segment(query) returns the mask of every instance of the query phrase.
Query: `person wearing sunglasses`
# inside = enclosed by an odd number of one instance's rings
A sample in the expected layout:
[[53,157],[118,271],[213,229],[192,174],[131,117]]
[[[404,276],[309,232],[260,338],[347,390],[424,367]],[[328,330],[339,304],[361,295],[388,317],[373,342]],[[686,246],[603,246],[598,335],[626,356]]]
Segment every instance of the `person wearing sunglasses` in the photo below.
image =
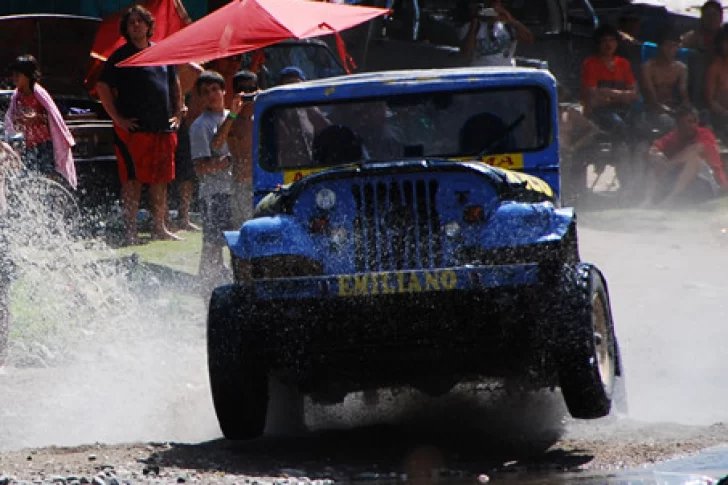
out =
[[230,112],[218,131],[212,142],[213,149],[227,142],[232,158],[232,175],[233,179],[231,199],[231,214],[234,227],[239,228],[244,222],[252,217],[253,209],[252,175],[253,169],[252,161],[253,111],[254,98],[258,91],[258,79],[255,73],[247,70],[241,70],[233,76],[233,86],[235,93],[230,105]]

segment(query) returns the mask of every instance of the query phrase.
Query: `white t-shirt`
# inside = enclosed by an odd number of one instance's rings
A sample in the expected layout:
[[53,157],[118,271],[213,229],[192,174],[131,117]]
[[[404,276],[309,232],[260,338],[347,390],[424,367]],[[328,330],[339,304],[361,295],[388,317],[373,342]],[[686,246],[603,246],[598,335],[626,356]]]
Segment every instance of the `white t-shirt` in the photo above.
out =
[[[516,40],[508,26],[501,22],[492,23],[493,35],[492,39],[489,30],[490,26],[486,22],[481,22],[476,37],[475,48],[471,65],[474,66],[513,66]],[[460,38],[464,41],[470,28],[470,23],[466,23],[460,30]]]
[[[191,157],[193,161],[200,158],[215,157],[230,155],[227,143],[224,143],[220,150],[212,151],[211,142],[228,113],[228,109],[221,112],[215,112],[206,110],[190,125],[190,139]],[[231,169],[227,168],[216,172],[207,174],[199,177],[199,197],[205,199],[210,198],[218,194],[231,194],[232,176]]]

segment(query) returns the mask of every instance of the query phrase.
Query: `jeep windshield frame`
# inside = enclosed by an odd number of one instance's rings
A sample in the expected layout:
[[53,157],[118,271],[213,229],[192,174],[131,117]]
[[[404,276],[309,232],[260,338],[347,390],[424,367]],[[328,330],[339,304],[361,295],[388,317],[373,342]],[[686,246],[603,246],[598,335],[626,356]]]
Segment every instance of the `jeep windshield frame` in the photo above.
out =
[[550,95],[543,87],[531,85],[501,86],[474,89],[436,90],[415,93],[397,92],[389,95],[278,105],[264,111],[259,122],[258,161],[263,169],[270,172],[327,168],[372,162],[384,162],[411,159],[478,159],[487,154],[523,153],[543,150],[550,145],[553,131]]

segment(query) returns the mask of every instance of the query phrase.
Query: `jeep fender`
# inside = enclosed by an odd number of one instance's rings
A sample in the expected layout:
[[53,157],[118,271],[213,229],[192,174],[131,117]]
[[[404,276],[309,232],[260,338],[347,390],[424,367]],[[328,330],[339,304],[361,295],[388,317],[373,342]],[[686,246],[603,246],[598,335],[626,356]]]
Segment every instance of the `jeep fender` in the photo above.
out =
[[286,255],[294,255],[317,259],[312,239],[304,227],[291,216],[283,215],[278,215],[271,217],[259,217],[245,222],[239,231],[226,231],[224,235],[228,246],[233,255],[242,259],[251,259],[271,256]]
[[490,220],[480,233],[480,244],[487,248],[512,247],[553,242],[558,242],[566,236],[571,226],[577,222],[573,208],[556,208],[550,203],[531,204],[515,203],[503,203],[493,214]]

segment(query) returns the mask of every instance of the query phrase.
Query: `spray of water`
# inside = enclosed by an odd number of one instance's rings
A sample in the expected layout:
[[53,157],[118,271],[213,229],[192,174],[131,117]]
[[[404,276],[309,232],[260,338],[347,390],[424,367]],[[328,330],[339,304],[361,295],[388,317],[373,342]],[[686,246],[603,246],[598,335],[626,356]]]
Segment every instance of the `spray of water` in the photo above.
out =
[[11,190],[10,251],[20,273],[12,288],[12,324],[8,374],[0,377],[0,435],[4,436],[0,448],[146,440],[196,440],[214,437],[218,432],[209,400],[204,351],[204,304],[191,283],[186,292],[178,280],[174,292],[168,291],[172,276],[153,271],[132,257],[121,258],[101,239],[82,234],[86,225],[69,194],[59,185],[40,178],[15,183]]

